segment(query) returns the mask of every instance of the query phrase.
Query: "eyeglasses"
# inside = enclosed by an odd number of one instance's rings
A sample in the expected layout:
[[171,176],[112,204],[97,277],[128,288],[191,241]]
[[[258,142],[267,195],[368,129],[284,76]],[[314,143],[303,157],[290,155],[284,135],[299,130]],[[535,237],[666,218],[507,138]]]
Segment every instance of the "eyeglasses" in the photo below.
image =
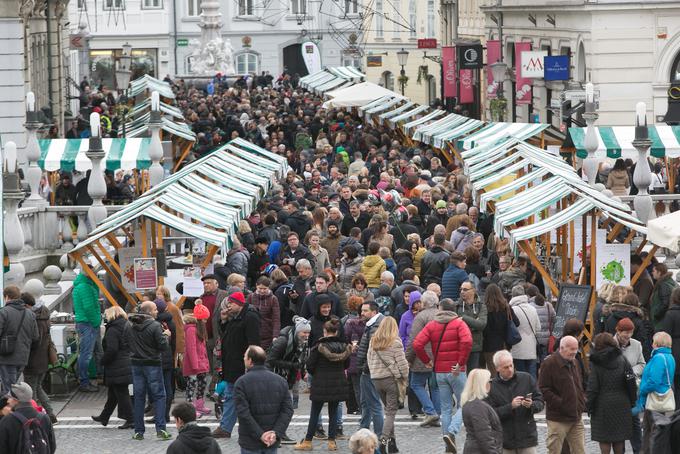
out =
[[469,291],[473,289],[471,288],[461,288],[460,290],[461,292],[465,291]]

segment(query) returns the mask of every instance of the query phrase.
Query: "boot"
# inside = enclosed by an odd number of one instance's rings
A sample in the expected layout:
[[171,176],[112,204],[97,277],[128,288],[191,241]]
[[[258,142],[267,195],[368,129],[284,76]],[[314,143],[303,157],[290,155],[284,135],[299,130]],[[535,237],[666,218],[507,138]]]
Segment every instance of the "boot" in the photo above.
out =
[[195,400],[195,406],[198,418],[199,417],[209,415],[212,411],[206,407],[205,403],[203,398]]
[[399,453],[399,450],[396,443],[396,439],[394,438],[389,438],[388,443],[388,453],[391,454]]
[[381,438],[379,441],[379,450],[380,454],[388,454],[388,440],[385,438]]
[[337,451],[337,445],[335,440],[329,439],[328,442],[328,451]]
[[311,451],[313,450],[312,441],[310,440],[302,440],[295,445],[293,449],[296,451]]

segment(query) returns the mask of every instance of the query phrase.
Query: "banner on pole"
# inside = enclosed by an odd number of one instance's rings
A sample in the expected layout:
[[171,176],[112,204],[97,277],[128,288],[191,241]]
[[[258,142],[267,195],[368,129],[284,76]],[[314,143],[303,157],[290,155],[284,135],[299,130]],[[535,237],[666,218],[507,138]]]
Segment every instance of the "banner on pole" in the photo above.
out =
[[493,76],[491,69],[491,64],[496,63],[500,58],[500,41],[496,40],[490,40],[486,42],[487,52],[487,64],[486,68],[487,90],[487,98],[496,98],[497,85],[494,81]]
[[474,102],[474,86],[473,69],[461,69],[460,72],[460,104],[466,104]]
[[532,89],[531,91],[532,80],[523,76],[522,63],[522,53],[524,52],[531,51],[531,42],[519,42],[515,44],[515,70],[516,80],[515,84],[516,100],[516,104],[532,104]]
[[442,63],[444,78],[444,98],[450,98],[458,96],[457,90],[456,69],[456,58],[455,47],[442,47]]

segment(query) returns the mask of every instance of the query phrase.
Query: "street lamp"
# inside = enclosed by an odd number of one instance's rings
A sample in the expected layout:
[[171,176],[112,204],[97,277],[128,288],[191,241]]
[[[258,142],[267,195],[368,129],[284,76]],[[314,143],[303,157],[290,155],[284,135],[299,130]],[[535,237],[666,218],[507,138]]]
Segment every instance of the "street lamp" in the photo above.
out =
[[398,63],[401,66],[400,77],[399,79],[401,87],[401,93],[403,97],[404,91],[406,83],[406,74],[404,68],[407,63],[409,52],[402,48],[401,50],[396,52]]
[[122,123],[122,136],[125,137],[125,119],[127,107],[127,97],[126,95],[131,76],[131,58],[132,46],[126,42],[122,47],[122,53],[118,62],[118,67],[115,73],[117,87],[120,93],[119,113],[120,117],[119,128]]
[[496,93],[496,98],[491,100],[490,109],[493,116],[494,111],[497,111],[498,121],[500,122],[504,121],[504,113],[506,109],[506,101],[503,94],[504,83],[508,67],[507,63],[501,60],[500,60],[490,65],[492,76],[497,88]]

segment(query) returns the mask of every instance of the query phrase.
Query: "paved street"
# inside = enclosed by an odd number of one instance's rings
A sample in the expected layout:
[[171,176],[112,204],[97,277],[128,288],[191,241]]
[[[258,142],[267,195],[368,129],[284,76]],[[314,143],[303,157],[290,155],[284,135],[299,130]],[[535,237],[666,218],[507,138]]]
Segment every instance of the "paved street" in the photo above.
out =
[[[147,425],[147,439],[141,442],[131,440],[132,431],[121,431],[116,429],[118,421],[112,420],[110,426],[105,428],[96,424],[90,419],[90,415],[98,413],[103,406],[105,399],[105,392],[89,396],[77,392],[70,401],[55,400],[55,409],[60,410],[58,415],[60,422],[56,427],[56,434],[58,446],[57,452],[112,454],[117,453],[164,453],[169,442],[156,441],[153,426]],[[412,421],[408,413],[403,410],[398,413],[396,425],[397,440],[403,454],[426,452],[439,454],[444,452],[439,428],[420,428],[417,421]],[[300,406],[295,415],[288,433],[293,438],[302,439],[306,430],[309,412],[309,402],[306,395],[301,395]],[[541,413],[538,417],[539,435],[539,453],[545,453],[546,426],[544,417]],[[234,454],[239,453],[237,439],[219,441],[224,453]],[[345,433],[350,434],[358,429],[358,416],[350,415],[345,417]],[[587,452],[594,454],[599,453],[598,444],[588,441]],[[201,423],[212,428],[217,426],[216,418],[204,418]],[[325,442],[315,440],[314,445],[317,452],[325,452]],[[347,441],[339,441],[340,452],[348,452]],[[294,453],[292,446],[283,446],[279,453]],[[167,426],[175,437],[177,433],[173,422]],[[464,442],[464,433],[458,438],[458,445],[462,446]],[[590,439],[589,425],[586,420],[586,439]]]

